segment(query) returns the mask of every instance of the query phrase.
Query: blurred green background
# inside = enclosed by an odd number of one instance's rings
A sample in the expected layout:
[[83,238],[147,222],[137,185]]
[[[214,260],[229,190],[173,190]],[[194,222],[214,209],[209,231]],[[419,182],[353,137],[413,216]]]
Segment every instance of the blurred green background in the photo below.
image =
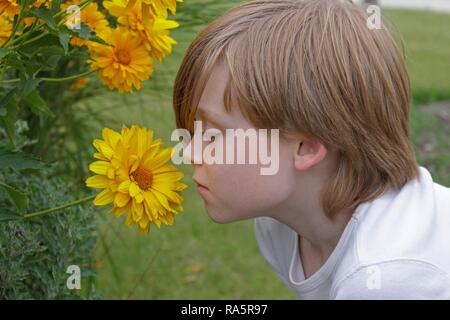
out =
[[[185,166],[183,170],[187,173],[185,181],[190,187],[185,192],[184,212],[177,216],[173,227],[153,228],[147,236],[140,236],[136,230],[126,228],[121,220],[117,220],[110,216],[102,228],[95,252],[97,263],[96,289],[106,298],[126,299],[290,299],[295,297],[268,266],[259,253],[254,235],[252,221],[239,222],[228,225],[218,225],[210,221],[205,212],[201,198],[197,195],[190,176],[191,169]],[[449,103],[435,104],[450,99],[450,15],[426,12],[398,10],[382,10],[382,14],[395,25],[403,40],[407,56],[414,98],[412,118],[412,130],[419,163],[429,169],[436,181],[448,186],[450,182],[450,164],[449,141],[450,121],[448,117]],[[177,70],[188,45],[205,25],[234,5],[244,1],[213,1],[187,0],[178,6],[176,20],[180,22],[180,27],[171,33],[178,43],[162,64],[158,64],[150,81],[146,82],[142,91],[133,95],[121,96],[115,93],[108,93],[81,101],[78,107],[89,109],[95,120],[92,127],[92,138],[99,137],[102,126],[119,129],[122,123],[127,125],[138,124],[152,129],[169,144],[170,135],[175,126],[171,102],[172,89]]]

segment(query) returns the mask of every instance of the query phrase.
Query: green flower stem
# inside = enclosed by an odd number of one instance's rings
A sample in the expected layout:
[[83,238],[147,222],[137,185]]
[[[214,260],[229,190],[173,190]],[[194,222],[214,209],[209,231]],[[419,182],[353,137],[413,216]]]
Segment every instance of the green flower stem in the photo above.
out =
[[[83,73],[65,77],[61,78],[56,78],[38,77],[38,79],[49,82],[60,82],[77,79],[77,78],[88,75],[92,73],[97,71],[97,69],[93,69],[95,70],[89,70]],[[13,83],[18,82],[21,80],[19,78],[15,78],[15,79],[4,80],[0,80],[0,84],[9,83]]]
[[[16,38],[11,41],[10,40],[10,45],[14,45],[18,43],[20,41],[25,41],[29,38],[32,33],[32,32],[36,30],[36,25],[38,28],[45,25],[44,23],[40,23],[38,18],[36,18],[33,22],[33,23],[29,30],[27,30],[27,32],[22,34]],[[16,47],[18,46],[13,46]]]
[[95,70],[89,70],[83,73],[65,77],[61,78],[47,78],[43,77],[39,78],[43,80],[43,81],[52,82],[61,82],[76,79],[80,77],[85,76],[97,71],[97,69],[93,69]]
[[13,79],[7,80],[0,80],[0,84],[4,84],[11,83],[19,82],[21,80],[17,78]]
[[26,41],[25,41],[22,43],[18,45],[14,46],[13,46],[9,49],[17,49],[19,47],[27,44],[37,40],[47,35],[48,33],[49,32],[45,31],[43,32],[39,35]]
[[89,201],[94,199],[97,196],[95,195],[91,196],[90,196],[77,200],[52,208],[40,211],[30,213],[26,214],[21,218],[23,219],[27,219],[39,216],[46,215],[53,212],[62,210],[66,208],[78,205]]

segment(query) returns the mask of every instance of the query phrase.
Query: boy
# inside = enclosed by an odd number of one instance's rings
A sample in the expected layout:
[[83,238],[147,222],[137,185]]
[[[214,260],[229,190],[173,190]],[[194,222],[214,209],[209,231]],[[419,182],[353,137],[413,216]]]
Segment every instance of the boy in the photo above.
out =
[[[218,223],[254,218],[256,235],[261,253],[273,269],[300,299],[450,299],[450,189],[434,183],[426,168],[417,166],[409,135],[410,87],[403,57],[390,33],[382,23],[379,29],[368,28],[366,11],[349,1],[327,0],[266,0],[247,3],[230,10],[203,30],[188,48],[175,82],[173,99],[178,127],[193,130],[194,121],[201,121],[205,129],[279,129],[279,169],[275,175],[260,175],[261,164],[206,164],[193,161],[195,168],[194,177],[210,217]],[[201,144],[205,149],[212,141]],[[195,151],[187,156],[195,159]]]

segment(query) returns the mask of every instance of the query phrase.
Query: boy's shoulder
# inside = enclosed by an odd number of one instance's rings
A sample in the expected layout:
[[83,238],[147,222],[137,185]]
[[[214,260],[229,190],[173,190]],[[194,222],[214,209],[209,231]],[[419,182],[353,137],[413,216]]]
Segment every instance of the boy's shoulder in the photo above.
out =
[[[349,222],[350,230],[346,235],[345,244],[340,247],[339,258],[329,281],[333,293],[343,284],[357,284],[361,280],[367,281],[370,272],[383,271],[386,283],[399,285],[401,274],[419,279],[435,280],[450,288],[450,189],[435,183],[427,169],[420,167],[420,178],[407,183],[400,190],[391,190],[373,201],[362,204]],[[288,285],[293,286],[289,281],[296,247],[297,236],[294,230],[272,218],[260,217],[255,220],[255,233],[261,253],[268,262]],[[366,282],[358,284],[366,289]],[[408,283],[406,279],[403,284]]]
[[370,203],[356,216],[357,222],[356,234],[357,254],[359,262],[367,264],[378,261],[387,261],[395,259],[415,259],[435,264],[450,274],[450,189],[435,183],[427,169],[419,166],[420,174],[419,179],[411,180],[399,190],[392,190]]
[[399,190],[393,190],[372,202],[356,217],[357,223],[355,230],[353,255],[355,259],[351,270],[339,268],[330,295],[335,299],[352,299],[362,297],[366,299],[397,299],[401,298],[418,299],[450,299],[450,189],[434,182],[427,169],[420,167],[420,178],[409,182]]

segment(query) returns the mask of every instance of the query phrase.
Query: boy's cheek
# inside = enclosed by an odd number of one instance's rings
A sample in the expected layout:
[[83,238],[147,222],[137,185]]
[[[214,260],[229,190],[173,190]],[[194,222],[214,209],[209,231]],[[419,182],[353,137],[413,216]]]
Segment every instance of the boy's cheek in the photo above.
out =
[[250,186],[254,186],[260,183],[261,177],[259,173],[259,165],[251,165],[225,164],[223,165],[218,165],[206,166],[205,169],[208,177],[208,181],[210,182],[212,191],[231,194],[240,193],[244,191]]
[[280,173],[273,176],[264,176],[260,175],[260,166],[256,165],[219,165],[206,168],[208,179],[210,183],[210,194],[205,195],[205,203],[210,212],[210,216],[220,216],[226,220],[235,220],[251,218],[267,214],[281,202],[285,200],[290,191],[292,185],[287,177],[282,177]]

